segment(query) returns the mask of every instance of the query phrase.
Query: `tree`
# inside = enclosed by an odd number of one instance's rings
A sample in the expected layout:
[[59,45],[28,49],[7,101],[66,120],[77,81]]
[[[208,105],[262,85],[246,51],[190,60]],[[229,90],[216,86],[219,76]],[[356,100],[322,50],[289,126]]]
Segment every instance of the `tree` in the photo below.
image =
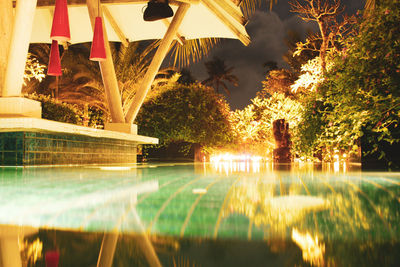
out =
[[137,117],[137,123],[139,127],[139,133],[142,134],[159,138],[161,144],[167,144],[173,142],[186,142],[194,144],[199,144],[206,147],[214,147],[226,144],[231,140],[231,130],[229,122],[229,115],[230,109],[226,101],[213,91],[212,88],[196,83],[187,85],[176,83],[165,85],[167,88],[161,89],[162,93],[153,97],[147,99],[143,105]]
[[225,61],[215,56],[212,60],[205,62],[205,64],[209,77],[201,83],[208,85],[212,85],[218,94],[221,86],[225,91],[227,95],[230,95],[230,92],[227,86],[224,82],[225,81],[232,83],[234,86],[238,86],[238,79],[236,75],[231,74],[234,68],[234,67],[227,68]]
[[178,80],[179,83],[188,85],[196,82],[196,78],[193,75],[190,70],[186,68],[182,68],[180,71],[180,76]]
[[[35,83],[28,84],[26,92],[36,92],[40,94],[53,95],[58,99],[65,102],[78,105],[82,107],[88,105],[96,108],[102,111],[107,117],[109,112],[105,94],[104,87],[98,63],[89,60],[90,45],[86,44],[67,47],[69,49],[62,50],[61,57],[63,71],[63,75],[57,79],[50,76],[46,76],[41,84]],[[125,112],[131,104],[137,88],[146,72],[157,43],[142,43],[137,42],[130,43],[128,47],[115,43],[110,43],[110,46],[123,105]],[[47,45],[40,44],[31,47],[32,53],[38,56],[40,62],[48,62],[48,56],[49,50]],[[165,81],[168,77],[162,77],[158,76],[154,82],[154,84]],[[164,72],[160,70],[160,75]],[[54,94],[55,90],[58,94]]]
[[24,77],[24,84],[25,86],[27,81],[28,82],[34,79],[40,82],[41,82],[45,75],[44,73],[46,66],[42,64],[37,60],[35,56],[34,56],[30,53],[28,53],[27,60],[25,68]]
[[330,147],[345,150],[357,150],[361,138],[369,143],[370,149],[363,147],[371,153],[377,153],[380,159],[386,159],[389,164],[395,160],[392,147],[400,144],[400,91],[400,67],[399,63],[400,57],[400,33],[397,28],[400,20],[400,1],[381,0],[368,16],[364,16],[363,20],[358,23],[358,34],[347,38],[344,48],[336,53],[332,61],[334,66],[325,74],[325,79],[316,95],[316,99],[323,103],[320,107],[315,107],[314,112],[321,113],[322,127],[321,134],[317,137],[318,143],[322,143]]
[[[313,41],[309,40],[307,47],[303,47],[301,53],[296,52],[298,48],[298,43],[302,43],[302,39],[298,32],[289,30],[284,40],[287,47],[288,47],[288,51],[283,56],[283,60],[291,67],[291,71],[297,76],[300,75],[301,70],[301,66],[317,56],[318,56],[318,47],[320,47],[320,41],[315,39]],[[310,30],[307,35],[312,36],[313,34]]]
[[[236,141],[236,149],[254,153],[263,156],[270,156],[274,148],[273,123],[275,120],[282,119],[289,123],[290,131],[294,137],[296,136],[296,130],[301,118],[301,110],[302,108],[299,102],[285,96],[284,94],[275,92],[269,97],[265,98],[257,97],[251,100],[251,103],[242,110],[237,110],[231,114],[231,118],[234,136],[234,140]],[[291,141],[297,142],[296,138]]]
[[291,11],[299,14],[299,17],[305,21],[313,21],[317,23],[320,31],[320,36],[317,35],[309,37],[304,44],[299,43],[298,48],[295,55],[305,49],[309,49],[310,45],[320,39],[321,41],[320,47],[318,48],[320,65],[324,73],[326,70],[326,60],[327,54],[331,48],[338,48],[338,38],[342,37],[349,29],[349,27],[354,20],[350,17],[344,16],[340,22],[337,17],[342,13],[344,9],[341,5],[340,0],[335,0],[331,1],[327,0],[294,0],[288,3],[292,6]]
[[283,94],[287,97],[293,97],[296,95],[292,91],[291,86],[295,80],[295,76],[290,70],[284,69],[277,69],[269,71],[266,77],[265,81],[262,81],[263,87],[262,91],[258,92],[257,95],[261,97],[270,97],[274,92]]

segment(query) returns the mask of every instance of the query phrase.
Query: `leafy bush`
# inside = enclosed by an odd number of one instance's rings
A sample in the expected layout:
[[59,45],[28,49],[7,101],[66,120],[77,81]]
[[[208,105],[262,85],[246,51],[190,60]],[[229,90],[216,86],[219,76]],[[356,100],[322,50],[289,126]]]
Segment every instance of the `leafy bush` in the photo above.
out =
[[243,150],[257,154],[261,156],[270,156],[275,146],[273,134],[273,123],[275,120],[282,119],[289,123],[289,128],[293,143],[297,143],[297,128],[301,119],[301,112],[302,108],[299,102],[288,97],[287,97],[282,93],[274,93],[269,97],[265,98],[259,97],[252,99],[250,104],[242,110],[237,110],[232,113],[232,126],[234,130],[234,136],[237,143],[236,146],[236,150]]
[[74,124],[83,125],[82,119],[83,115],[83,111],[79,110],[77,106],[61,102],[49,96],[43,95],[34,94],[30,94],[25,97],[41,102],[42,106],[42,118],[45,119],[62,122],[70,123]]
[[172,84],[166,84],[167,88],[162,89],[162,92],[147,100],[143,105],[136,120],[140,132],[138,133],[159,138],[161,143],[182,142],[196,143],[206,147],[211,147],[220,146],[228,143],[232,137],[229,119],[230,108],[224,99],[213,91],[213,89],[200,84],[192,84],[186,85],[176,83]]
[[[358,150],[360,139],[367,143],[363,148],[368,148],[368,153],[378,153],[380,159],[386,159],[389,163],[394,160],[387,156],[387,152],[381,147],[389,147],[396,144],[400,144],[400,43],[400,33],[398,24],[400,20],[400,1],[383,0],[376,4],[376,8],[365,15],[360,23],[356,34],[345,41],[343,49],[335,54],[332,60],[333,66],[325,73],[324,81],[315,93],[313,103],[322,102],[317,111],[318,118],[312,116],[312,107],[306,108],[305,127],[312,130],[312,127],[321,127],[309,141],[314,149],[319,146],[324,146],[327,150],[332,149],[350,151]],[[307,139],[305,135],[309,132],[303,132],[303,139]]]

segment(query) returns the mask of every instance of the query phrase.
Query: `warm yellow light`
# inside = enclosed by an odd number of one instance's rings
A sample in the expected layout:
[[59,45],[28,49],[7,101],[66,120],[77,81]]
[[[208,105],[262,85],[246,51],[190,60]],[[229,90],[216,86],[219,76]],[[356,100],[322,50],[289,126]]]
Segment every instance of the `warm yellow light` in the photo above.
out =
[[100,170],[113,171],[124,171],[132,169],[130,168],[132,167],[128,167],[114,166],[103,166],[105,167],[100,167]]
[[292,228],[292,240],[301,248],[303,256],[304,261],[309,262],[313,266],[324,266],[324,262],[325,244],[323,243],[320,244],[317,236],[313,237],[308,232],[305,234],[300,233],[296,228]]

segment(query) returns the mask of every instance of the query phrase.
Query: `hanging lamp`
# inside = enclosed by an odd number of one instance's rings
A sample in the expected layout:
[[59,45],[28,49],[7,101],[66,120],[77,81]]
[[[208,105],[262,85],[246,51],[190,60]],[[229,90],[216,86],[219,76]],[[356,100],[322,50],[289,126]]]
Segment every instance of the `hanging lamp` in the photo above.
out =
[[146,9],[144,10],[143,17],[144,21],[154,21],[166,18],[172,17],[174,13],[172,9],[169,5],[167,0],[164,2],[159,1],[155,0],[150,0],[147,5]]
[[54,76],[60,76],[62,75],[60,59],[58,43],[58,41],[54,40],[52,42],[48,67],[47,75]]
[[95,19],[94,33],[93,38],[90,55],[90,60],[95,61],[103,61],[106,59],[106,55],[104,39],[103,26],[102,18],[100,16],[100,0],[99,0],[98,5],[98,15]]
[[68,15],[67,0],[56,0],[55,5],[53,20],[50,38],[53,40],[56,40],[60,42],[65,42],[71,40],[70,35],[69,20]]

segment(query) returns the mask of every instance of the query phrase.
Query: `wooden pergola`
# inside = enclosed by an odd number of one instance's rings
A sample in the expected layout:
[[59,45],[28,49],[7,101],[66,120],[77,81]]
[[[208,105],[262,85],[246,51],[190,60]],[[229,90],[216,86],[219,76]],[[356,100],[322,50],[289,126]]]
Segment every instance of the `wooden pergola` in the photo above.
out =
[[[106,129],[125,132],[129,132],[131,127],[158,71],[174,39],[183,44],[187,35],[196,38],[195,34],[190,33],[188,27],[196,25],[190,19],[194,17],[196,10],[202,8],[211,14],[210,20],[215,18],[215,25],[219,23],[225,27],[226,36],[240,40],[244,45],[248,45],[250,40],[244,26],[247,22],[238,6],[231,0],[170,0],[169,4],[175,9],[175,14],[171,21],[167,19],[146,25],[164,26],[160,44],[145,76],[133,99],[133,103],[125,115],[123,111],[121,99],[109,45],[109,41],[120,41],[123,45],[127,45],[129,41],[135,41],[134,35],[128,32],[131,28],[127,27],[129,16],[120,15],[129,7],[142,8],[149,1],[141,0],[101,0],[101,15],[105,20],[104,27],[107,60],[99,63],[112,120],[111,124],[106,125]],[[2,56],[0,60],[0,106],[2,103],[4,108],[0,108],[0,114],[8,114],[4,111],[9,101],[15,108],[16,102],[25,104],[20,105],[22,110],[16,112],[17,115],[26,116],[40,116],[39,106],[31,100],[25,99],[15,99],[21,95],[24,68],[29,45],[33,38],[35,42],[51,42],[46,27],[36,31],[30,27],[37,21],[39,14],[50,17],[54,8],[55,0],[1,0],[0,5],[0,15],[2,19],[0,23],[0,50]],[[73,15],[74,10],[85,10],[88,14],[93,28],[95,18],[98,14],[98,0],[68,0],[69,13]],[[35,39],[35,32],[44,35],[46,39]],[[152,30],[144,30],[142,24],[139,28],[143,33],[152,33]],[[196,27],[200,28],[207,18],[197,22]],[[129,17],[141,17],[141,13]],[[154,37],[142,37],[142,39],[150,39]],[[90,34],[86,34],[88,39],[92,38]],[[209,37],[214,36],[211,31]],[[85,41],[81,39],[76,42]],[[13,16],[13,7],[15,11]],[[182,32],[186,30],[186,34]]]

